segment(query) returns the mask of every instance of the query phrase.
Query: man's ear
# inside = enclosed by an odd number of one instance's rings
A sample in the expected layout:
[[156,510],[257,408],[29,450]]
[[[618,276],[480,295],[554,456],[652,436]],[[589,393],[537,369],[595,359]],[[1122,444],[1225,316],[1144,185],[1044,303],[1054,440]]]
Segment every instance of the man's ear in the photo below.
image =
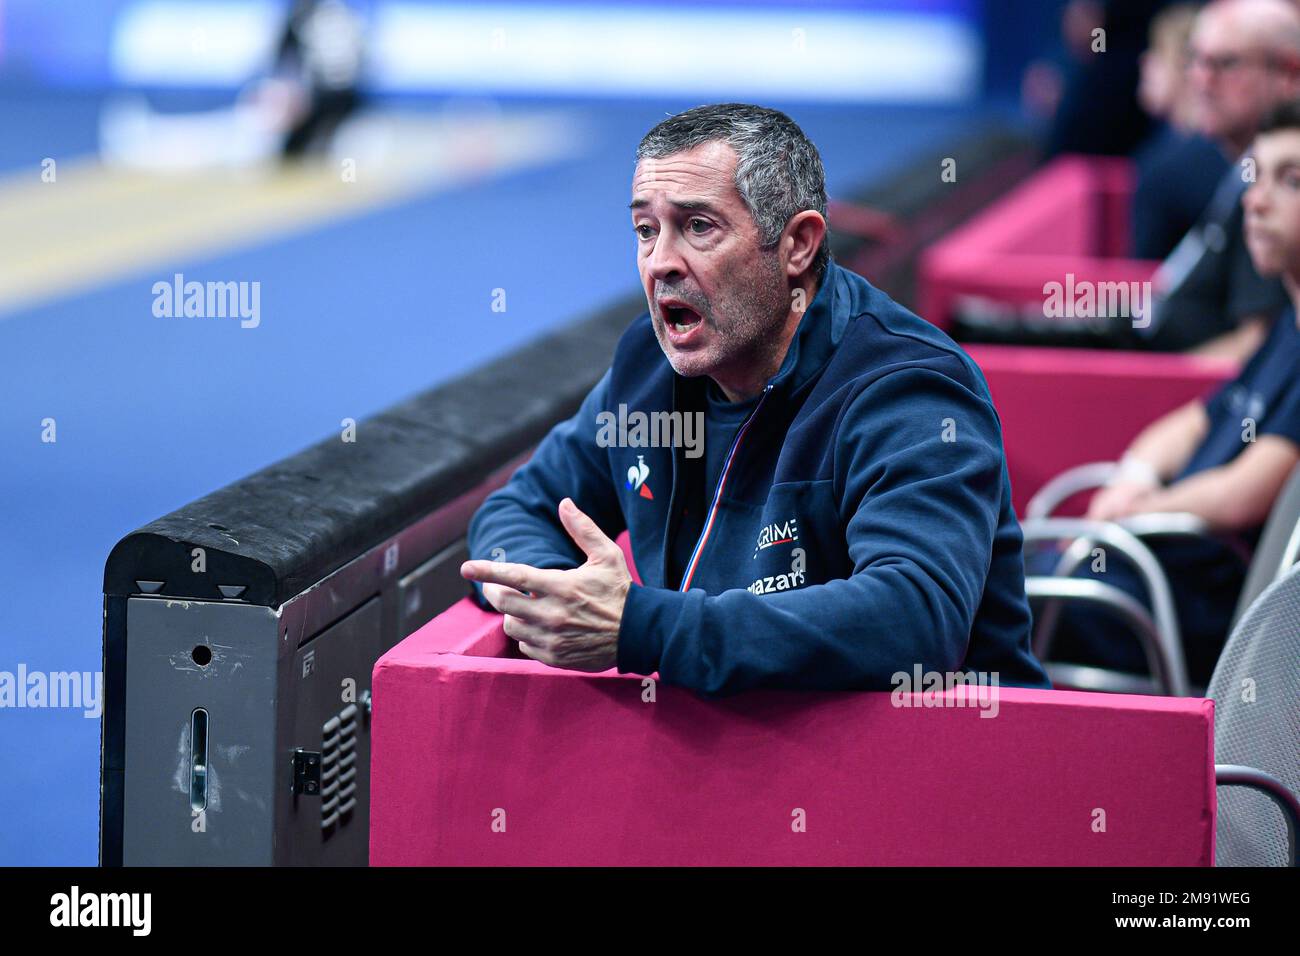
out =
[[788,249],[787,272],[790,277],[797,277],[807,271],[813,264],[827,230],[827,224],[821,214],[814,210],[805,210],[795,215],[787,222],[782,239]]

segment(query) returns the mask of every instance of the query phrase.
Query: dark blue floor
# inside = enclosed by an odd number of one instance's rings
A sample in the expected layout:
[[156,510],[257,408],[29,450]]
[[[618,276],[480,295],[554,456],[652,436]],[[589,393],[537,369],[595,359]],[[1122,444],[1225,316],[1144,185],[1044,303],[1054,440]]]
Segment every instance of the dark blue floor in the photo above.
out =
[[[100,668],[102,571],[105,557],[118,538],[154,518],[338,431],[342,418],[362,419],[391,403],[472,367],[637,288],[633,237],[626,208],[635,143],[658,119],[692,102],[512,102],[508,111],[568,106],[588,118],[592,134],[579,159],[436,195],[204,261],[186,261],[0,319],[0,614],[0,671],[96,671]],[[0,708],[0,864],[94,864],[97,851],[99,721],[72,710]],[[843,194],[896,169],[980,122],[980,110],[792,105],[787,109],[822,150],[832,195]],[[37,168],[42,156],[75,154],[92,148],[97,113],[92,99],[8,102],[0,97],[5,117],[0,169]],[[200,279],[260,281],[261,327],[244,330],[231,320],[155,319],[150,285],[175,271]],[[58,443],[41,443],[41,420],[57,419]],[[491,312],[492,289],[506,289],[508,312]]]

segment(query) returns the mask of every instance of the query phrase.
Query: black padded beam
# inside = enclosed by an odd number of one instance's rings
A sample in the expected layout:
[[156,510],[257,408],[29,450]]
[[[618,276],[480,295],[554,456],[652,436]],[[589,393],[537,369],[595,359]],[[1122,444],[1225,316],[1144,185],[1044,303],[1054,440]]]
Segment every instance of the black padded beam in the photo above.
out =
[[[619,336],[646,305],[639,294],[540,339],[471,373],[429,390],[358,423],[355,443],[331,437],[127,534],[112,550],[105,566],[104,594],[111,597],[154,592],[177,598],[224,600],[218,585],[244,587],[238,600],[275,608],[373,546],[478,484],[505,462],[535,446],[557,421],[571,415],[607,368]],[[193,548],[205,549],[206,574],[191,571]]]

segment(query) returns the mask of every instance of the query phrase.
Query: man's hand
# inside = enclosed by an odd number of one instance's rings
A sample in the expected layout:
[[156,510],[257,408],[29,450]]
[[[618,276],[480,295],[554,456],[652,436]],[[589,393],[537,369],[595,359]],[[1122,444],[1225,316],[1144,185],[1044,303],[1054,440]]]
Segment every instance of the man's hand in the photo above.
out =
[[567,497],[559,504],[559,518],[568,533],[589,559],[581,567],[570,570],[537,569],[528,565],[484,560],[466,561],[461,568],[462,577],[482,583],[484,596],[504,617],[505,634],[518,641],[521,653],[552,666],[590,672],[605,671],[617,665],[617,642],[623,609],[632,580],[622,549]]
[[1095,494],[1090,503],[1086,516],[1089,520],[1104,521],[1114,521],[1146,511],[1151,497],[1158,488],[1147,483],[1123,481],[1103,488]]

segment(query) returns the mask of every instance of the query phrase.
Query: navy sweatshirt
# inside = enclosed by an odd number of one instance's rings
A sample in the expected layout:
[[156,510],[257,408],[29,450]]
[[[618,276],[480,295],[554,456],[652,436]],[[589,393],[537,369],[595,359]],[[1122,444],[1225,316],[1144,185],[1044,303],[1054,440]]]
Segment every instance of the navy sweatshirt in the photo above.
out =
[[[980,370],[948,337],[857,275],[831,262],[781,364],[727,446],[714,484],[704,487],[708,457],[697,447],[665,447],[662,431],[628,428],[617,442],[601,412],[635,423],[635,412],[701,414],[708,406],[707,379],[677,376],[658,344],[648,311],[633,322],[616,347],[613,363],[573,417],[555,427],[511,479],[484,501],[468,527],[469,556],[486,559],[499,547],[510,562],[555,569],[578,567],[586,558],[558,522],[557,505],[567,495],[613,539],[626,528],[642,583],[631,585],[620,624],[618,671],[660,675],[660,679],[713,697],[751,688],[888,690],[896,672],[996,672],[999,685],[1049,687],[1048,679],[1029,649],[1030,614],[1025,594],[1021,531],[1014,515],[999,421]],[[487,609],[480,584],[473,584],[476,599]]]

